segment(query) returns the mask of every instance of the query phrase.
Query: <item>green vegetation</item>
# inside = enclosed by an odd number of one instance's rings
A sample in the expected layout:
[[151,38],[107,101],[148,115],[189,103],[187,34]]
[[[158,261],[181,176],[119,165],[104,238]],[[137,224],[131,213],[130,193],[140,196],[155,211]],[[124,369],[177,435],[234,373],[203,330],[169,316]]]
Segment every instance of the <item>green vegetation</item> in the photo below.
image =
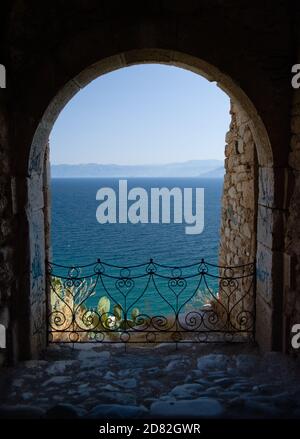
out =
[[[96,309],[89,308],[86,303],[88,299],[96,294],[94,283],[84,280],[78,283],[67,280],[64,283],[63,279],[56,277],[52,277],[50,286],[51,290],[50,298],[51,312],[51,326],[54,331],[72,331],[80,333],[82,330],[82,335],[78,341],[83,341],[86,337],[93,339],[98,332],[104,331],[112,335],[114,331],[123,330],[127,330],[139,324],[138,319],[140,313],[139,309],[135,307],[130,310],[130,316],[125,315],[123,308],[119,303],[115,304],[111,313],[111,300],[106,296],[100,297]],[[56,341],[64,338],[64,332],[56,332]]]

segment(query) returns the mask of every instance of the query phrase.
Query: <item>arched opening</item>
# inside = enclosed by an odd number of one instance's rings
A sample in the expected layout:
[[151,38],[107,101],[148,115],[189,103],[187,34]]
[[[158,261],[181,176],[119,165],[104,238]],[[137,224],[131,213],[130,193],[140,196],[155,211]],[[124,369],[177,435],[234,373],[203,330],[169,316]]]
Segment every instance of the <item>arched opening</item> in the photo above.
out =
[[[127,218],[125,227],[117,233],[123,237],[111,243],[112,236],[106,236],[114,226],[97,222],[96,211],[100,201],[96,199],[97,189],[114,184],[115,194],[119,194],[119,179],[127,179],[128,191],[131,177],[133,186],[147,188],[147,200],[151,199],[149,188],[166,184],[166,178],[174,178],[168,185],[173,187],[180,183],[180,178],[213,178],[220,176],[218,191],[205,195],[207,203],[211,196],[220,201],[221,196],[224,161],[224,142],[230,119],[230,102],[228,96],[213,83],[209,82],[201,76],[180,68],[158,64],[143,64],[120,69],[97,78],[73,98],[61,113],[52,130],[49,141],[50,148],[51,176],[54,180],[51,200],[56,201],[57,186],[72,182],[66,178],[86,178],[89,183],[98,177],[93,190],[86,195],[93,203],[81,210],[83,199],[77,198],[78,208],[73,210],[72,223],[65,221],[63,230],[59,227],[68,215],[67,211],[62,212],[63,202],[52,204],[52,209],[62,216],[59,225],[55,220],[51,234],[53,258],[58,263],[65,262],[65,251],[73,254],[78,263],[86,263],[99,256],[103,261],[118,263],[136,263],[150,259],[151,255],[167,263],[189,263],[209,251],[211,262],[218,263],[217,235],[221,224],[213,224],[213,243],[208,237],[203,241],[205,232],[187,233],[183,224],[177,234],[186,238],[176,244],[176,235],[166,222],[165,235],[153,240],[145,236],[152,223],[150,204],[140,219],[135,215],[132,221],[141,221],[144,226],[135,225]],[[78,244],[71,236],[78,236],[75,223],[80,222],[80,215],[89,217],[85,238],[93,248],[89,250],[84,247],[78,250]],[[220,218],[219,212],[215,216],[210,213],[205,220],[205,230]],[[161,179],[160,183],[156,181],[138,181],[139,178],[153,178]],[[64,236],[68,236],[67,247],[59,239]],[[64,195],[77,197],[76,189],[71,193],[71,187],[69,192]],[[187,254],[194,251],[194,255],[183,255],[181,245],[185,248]],[[160,245],[164,246],[166,252],[161,256]],[[119,217],[116,211],[115,222],[120,223]],[[180,211],[181,224],[186,223]],[[193,232],[193,227],[187,227],[187,232]],[[167,238],[163,245],[158,241]],[[103,178],[116,180],[106,182]],[[186,185],[193,184],[191,179]],[[136,236],[134,248],[132,242]]]
[[[46,344],[46,281],[45,258],[49,244],[47,236],[47,215],[43,198],[46,186],[44,176],[45,153],[50,132],[58,114],[75,93],[95,78],[104,73],[126,66],[134,64],[152,62],[175,65],[191,70],[218,84],[231,98],[242,115],[244,130],[248,127],[255,145],[262,178],[258,178],[259,192],[259,200],[256,206],[257,218],[257,234],[260,238],[260,242],[257,246],[257,258],[260,262],[257,279],[257,290],[271,288],[270,281],[270,273],[273,269],[272,254],[263,243],[267,244],[272,237],[272,231],[266,229],[266,216],[268,212],[261,197],[273,197],[272,167],[272,153],[268,137],[263,123],[251,102],[241,89],[228,77],[218,71],[218,69],[197,58],[191,57],[177,52],[161,50],[139,50],[125,53],[105,59],[85,70],[68,83],[54,98],[48,107],[35,133],[31,147],[28,168],[28,195],[27,214],[30,237],[30,311],[29,318],[31,331],[29,343],[31,354],[38,351]],[[264,304],[257,301],[257,341],[262,345],[270,345],[270,340],[263,339],[270,336],[259,333],[264,321],[260,318],[265,314]],[[267,270],[263,267],[267,263]],[[262,186],[266,183],[267,187]],[[272,331],[270,327],[270,335]]]
[[[223,332],[247,329],[250,335],[253,324],[249,316],[247,325],[234,324],[231,309],[242,308],[235,297],[223,304],[228,324],[219,322],[215,306],[221,302],[219,295],[219,274],[224,276],[224,269],[218,272],[221,199],[224,173],[224,139],[230,120],[230,100],[224,92],[201,76],[187,70],[159,64],[145,64],[121,69],[100,77],[75,96],[61,113],[50,136],[50,158],[64,164],[52,165],[51,181],[52,209],[51,239],[52,248],[49,302],[49,341],[96,341],[115,342],[128,336],[124,328],[130,329],[130,342],[136,341],[158,343],[180,337],[182,341],[197,341],[201,331],[202,342],[224,339]],[[231,266],[253,262],[255,255],[245,237],[243,244],[244,252],[248,251],[248,257],[224,263]],[[201,259],[209,273],[201,274]],[[111,203],[104,201],[101,194],[105,194]],[[249,315],[254,314],[252,299]],[[127,285],[121,286],[119,276]],[[181,279],[176,278],[176,273],[181,273]],[[153,273],[148,275],[153,266]]]

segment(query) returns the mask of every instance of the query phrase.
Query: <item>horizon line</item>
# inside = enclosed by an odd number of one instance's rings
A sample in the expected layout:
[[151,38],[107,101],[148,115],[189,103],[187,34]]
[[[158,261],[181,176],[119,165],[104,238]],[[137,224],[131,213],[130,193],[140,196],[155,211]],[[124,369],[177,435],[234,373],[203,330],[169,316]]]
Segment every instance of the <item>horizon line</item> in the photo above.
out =
[[111,166],[157,166],[170,165],[181,164],[185,164],[193,162],[208,161],[215,161],[224,162],[224,157],[223,159],[217,158],[208,158],[204,159],[194,159],[183,161],[170,162],[158,163],[138,163],[134,164],[126,163],[128,164],[122,163],[124,164],[116,163],[99,163],[95,162],[79,163],[51,163],[51,160],[49,165],[54,166],[73,166],[90,165]]

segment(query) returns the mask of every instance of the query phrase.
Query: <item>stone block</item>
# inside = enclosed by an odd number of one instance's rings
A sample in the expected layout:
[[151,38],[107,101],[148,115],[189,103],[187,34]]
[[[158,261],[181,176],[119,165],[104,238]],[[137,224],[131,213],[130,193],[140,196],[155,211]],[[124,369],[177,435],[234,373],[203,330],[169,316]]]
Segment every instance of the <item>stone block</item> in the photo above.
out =
[[245,145],[243,139],[239,139],[238,141],[238,145],[237,149],[239,154],[243,154],[244,153],[244,149]]
[[236,194],[236,190],[235,186],[233,186],[228,190],[228,194],[231,198],[235,198]]
[[300,150],[295,150],[291,152],[290,151],[289,158],[289,164],[291,167],[292,168],[298,171],[300,171]]
[[39,144],[45,147],[48,141],[50,132],[59,114],[65,106],[75,95],[80,89],[80,86],[74,81],[76,80],[72,80],[65,84],[64,86],[50,103],[45,113],[37,131],[36,132],[36,136],[39,135]]
[[249,142],[245,144],[243,156],[242,154],[241,159],[241,164],[244,164],[252,166],[250,167],[254,166],[255,160],[255,147],[253,142]]
[[241,205],[246,208],[254,210],[255,206],[254,205],[255,198],[254,200],[254,181],[253,179],[251,180],[242,182],[242,194]]
[[270,305],[273,303],[274,297],[274,292],[281,281],[282,255],[280,252],[273,251],[258,242],[257,247],[256,276],[256,284],[257,294],[264,299],[264,301]]
[[243,137],[243,139],[246,144],[251,141],[253,141],[252,135],[251,131],[249,127],[247,127],[244,132]]
[[273,315],[272,308],[264,300],[261,296],[257,294],[256,299],[256,319],[255,338],[259,345],[262,351],[268,351],[272,350],[273,346],[273,338],[272,323]]
[[26,207],[27,211],[31,211],[33,212],[38,210],[43,209],[44,205],[43,186],[43,174],[41,173],[32,172],[32,174],[27,178],[28,186],[28,202]]
[[[252,166],[251,168],[250,164],[246,163],[247,164],[241,164],[237,167],[235,171],[238,173],[243,174],[245,173],[248,174],[252,172]],[[247,176],[248,178],[248,175]]]
[[51,109],[51,103],[47,110],[47,114],[49,111],[49,115],[46,114],[36,130],[31,145],[29,161],[29,166],[28,170],[29,178],[33,173],[42,174],[44,165],[44,156],[47,144],[48,144],[49,135],[55,120],[61,108],[57,110],[57,114],[52,116]]
[[275,206],[274,205],[274,168],[259,167],[259,197],[258,202],[263,205],[271,207]]
[[293,135],[291,141],[291,146],[292,150],[300,150],[300,133],[297,135]]
[[281,168],[259,167],[259,192],[258,203],[268,207],[277,208],[284,208],[285,198],[285,191],[288,172],[286,168]]
[[245,237],[249,239],[251,238],[253,233],[254,233],[254,230],[251,230],[251,227],[249,223],[244,223],[242,227],[242,233]]
[[293,95],[293,106],[297,106],[297,104],[300,104],[300,89],[295,90],[297,89],[295,89]]
[[269,208],[264,206],[258,205],[257,228],[257,240],[262,244],[270,249],[274,249],[278,250],[282,249],[283,245],[283,230],[285,219],[285,215],[284,211],[276,209]]
[[29,217],[30,231],[30,241],[31,273],[31,279],[32,291],[34,291],[38,294],[38,289],[35,285],[37,280],[44,277],[45,269],[45,250],[44,227],[44,215],[42,210],[37,210],[39,211],[32,212]]
[[85,87],[88,84],[93,80],[104,74],[112,71],[126,66],[125,60],[124,56],[120,55],[110,57],[106,58],[92,65],[86,69],[74,78],[75,88],[77,84],[77,86],[81,88]]
[[298,115],[294,116],[293,116],[291,120],[291,127],[292,133],[297,134],[299,134],[300,132],[300,116]]

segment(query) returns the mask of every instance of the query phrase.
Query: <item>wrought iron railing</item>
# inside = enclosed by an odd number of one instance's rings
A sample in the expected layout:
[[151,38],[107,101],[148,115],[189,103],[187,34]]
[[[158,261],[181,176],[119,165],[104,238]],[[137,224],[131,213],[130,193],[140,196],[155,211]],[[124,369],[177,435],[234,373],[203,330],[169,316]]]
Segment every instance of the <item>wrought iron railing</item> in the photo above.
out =
[[242,342],[252,340],[254,336],[255,304],[255,263],[232,267],[223,267],[209,263],[202,259],[199,263],[178,267],[174,267],[160,264],[151,259],[147,263],[131,266],[119,266],[99,261],[92,264],[72,267],[48,263],[49,294],[48,315],[49,342],[120,342],[124,343],[199,342]]

